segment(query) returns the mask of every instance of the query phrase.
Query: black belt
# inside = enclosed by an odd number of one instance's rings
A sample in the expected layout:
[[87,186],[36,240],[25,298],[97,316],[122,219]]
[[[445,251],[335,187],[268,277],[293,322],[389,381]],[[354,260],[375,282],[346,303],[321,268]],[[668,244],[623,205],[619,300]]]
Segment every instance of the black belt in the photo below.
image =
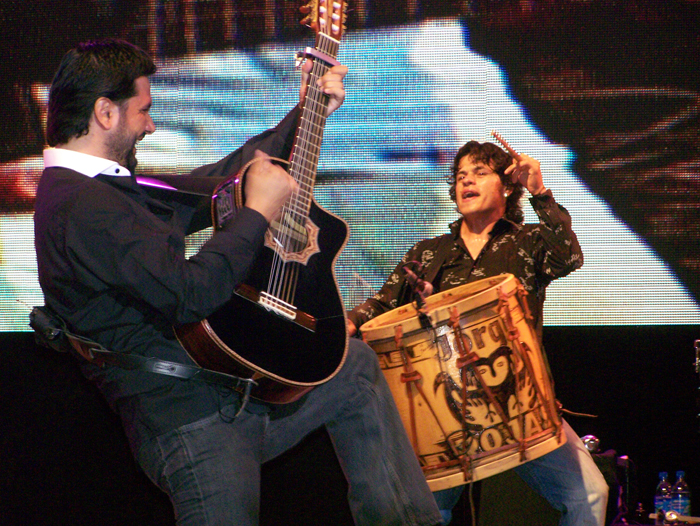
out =
[[60,352],[71,352],[96,365],[102,367],[107,364],[134,371],[143,371],[188,380],[200,381],[221,386],[235,390],[243,395],[241,405],[236,416],[242,412],[248,402],[252,387],[258,384],[252,379],[247,379],[199,367],[133,354],[110,351],[98,343],[70,332],[61,318],[46,306],[32,308],[30,315],[30,326],[35,332],[35,339],[38,344]]

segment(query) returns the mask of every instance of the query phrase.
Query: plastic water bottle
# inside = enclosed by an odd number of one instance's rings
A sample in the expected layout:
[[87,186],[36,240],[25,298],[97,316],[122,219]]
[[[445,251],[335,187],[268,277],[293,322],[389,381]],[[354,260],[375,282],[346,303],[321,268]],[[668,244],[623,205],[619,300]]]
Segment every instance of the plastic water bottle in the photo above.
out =
[[657,487],[654,499],[654,512],[656,516],[654,524],[658,525],[663,524],[663,518],[665,513],[671,509],[672,486],[669,482],[667,472],[660,472],[659,477],[660,481]]
[[674,511],[680,515],[689,516],[691,515],[691,505],[690,507],[691,493],[689,487],[685,479],[685,471],[677,471],[676,476],[677,479],[675,483],[672,487],[671,496],[671,502],[670,509]]

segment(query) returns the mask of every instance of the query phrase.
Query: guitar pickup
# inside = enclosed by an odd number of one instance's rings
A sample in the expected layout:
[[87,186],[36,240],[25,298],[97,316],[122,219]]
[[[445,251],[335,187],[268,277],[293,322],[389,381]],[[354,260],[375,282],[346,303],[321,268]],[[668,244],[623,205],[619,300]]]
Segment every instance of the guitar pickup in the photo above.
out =
[[228,181],[218,189],[216,193],[212,198],[214,202],[216,228],[221,229],[225,223],[235,215],[236,209],[234,198],[234,182]]
[[312,316],[298,309],[294,306],[275,297],[266,292],[259,292],[249,285],[241,284],[235,290],[235,294],[256,304],[265,309],[291,321],[296,324],[312,332],[316,332],[316,326],[317,320]]

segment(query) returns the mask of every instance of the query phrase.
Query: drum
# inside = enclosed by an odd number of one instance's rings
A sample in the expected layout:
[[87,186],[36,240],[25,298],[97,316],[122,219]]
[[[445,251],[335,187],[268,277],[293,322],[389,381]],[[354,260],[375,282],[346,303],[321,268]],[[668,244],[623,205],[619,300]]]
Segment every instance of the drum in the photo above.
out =
[[412,305],[403,306],[372,319],[360,327],[363,338],[376,352],[405,427],[432,491],[446,489],[497,474],[552,451],[566,441],[557,409],[549,372],[530,321],[523,287],[513,275],[505,274],[471,283],[428,297],[420,312]]

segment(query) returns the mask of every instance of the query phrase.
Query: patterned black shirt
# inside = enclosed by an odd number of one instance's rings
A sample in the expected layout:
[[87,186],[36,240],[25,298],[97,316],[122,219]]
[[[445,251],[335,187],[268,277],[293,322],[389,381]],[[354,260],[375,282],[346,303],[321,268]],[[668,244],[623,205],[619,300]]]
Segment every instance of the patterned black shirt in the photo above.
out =
[[[416,261],[422,264],[426,276],[436,275],[431,281],[435,292],[443,291],[468,283],[509,272],[519,279],[528,293],[527,302],[533,317],[534,325],[541,342],[542,313],[546,287],[555,279],[562,277],[581,267],[583,263],[583,256],[576,236],[571,227],[571,218],[565,208],[557,204],[549,190],[541,195],[529,199],[540,220],[539,224],[519,224],[503,219],[499,220],[493,228],[488,241],[477,258],[473,259],[460,236],[461,219],[452,223],[448,234],[418,242],[405,255],[377,294],[352,310],[348,316],[358,328],[364,323],[377,316],[411,301],[411,292],[407,284],[402,268],[407,262]],[[439,269],[432,268],[435,264],[440,265]],[[439,254],[446,254],[442,257],[435,258]]]

